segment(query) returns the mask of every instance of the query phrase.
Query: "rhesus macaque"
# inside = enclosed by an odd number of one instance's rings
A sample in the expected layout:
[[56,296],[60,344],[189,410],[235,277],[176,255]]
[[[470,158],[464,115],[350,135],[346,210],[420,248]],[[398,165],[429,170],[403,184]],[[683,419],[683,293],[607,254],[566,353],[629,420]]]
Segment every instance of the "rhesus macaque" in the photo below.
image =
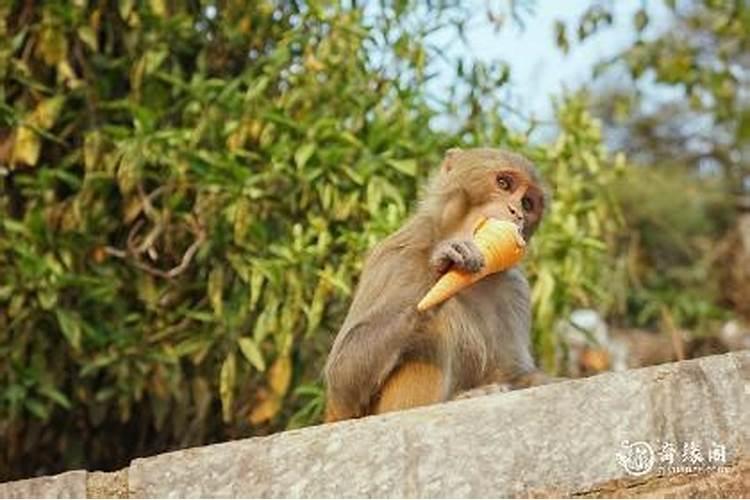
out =
[[488,276],[444,302],[423,312],[417,312],[417,303],[443,273],[454,267],[475,273],[483,267],[484,259],[472,239],[472,230],[482,217],[492,217],[516,223],[527,241],[541,220],[546,204],[545,192],[534,166],[520,155],[488,148],[466,150],[452,149],[448,151],[439,170],[431,179],[415,214],[402,228],[377,245],[367,259],[348,314],[335,340],[325,368],[327,391],[326,421],[334,421],[442,402],[492,384],[504,384],[517,388],[545,382],[547,377],[537,370],[530,351],[530,288],[522,272],[516,267]]

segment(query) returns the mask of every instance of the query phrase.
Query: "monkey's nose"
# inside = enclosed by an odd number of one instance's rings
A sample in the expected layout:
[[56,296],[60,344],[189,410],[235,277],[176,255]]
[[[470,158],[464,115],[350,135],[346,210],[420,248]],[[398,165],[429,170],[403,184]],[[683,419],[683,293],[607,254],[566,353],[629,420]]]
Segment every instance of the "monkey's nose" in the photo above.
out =
[[520,210],[511,204],[508,204],[508,209],[512,217],[515,219],[516,223],[521,223],[523,220],[523,216],[520,211]]

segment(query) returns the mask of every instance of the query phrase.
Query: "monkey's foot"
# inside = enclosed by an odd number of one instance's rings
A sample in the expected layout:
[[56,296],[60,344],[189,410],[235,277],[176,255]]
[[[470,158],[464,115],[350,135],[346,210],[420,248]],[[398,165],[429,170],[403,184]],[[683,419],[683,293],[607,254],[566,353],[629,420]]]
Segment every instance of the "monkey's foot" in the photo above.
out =
[[504,383],[497,383],[495,384],[489,384],[465,391],[454,397],[453,400],[459,400],[499,393],[508,392],[512,390],[511,385]]
[[513,379],[510,383],[511,389],[523,389],[541,385],[545,385],[569,380],[566,378],[552,376],[540,371],[532,371]]

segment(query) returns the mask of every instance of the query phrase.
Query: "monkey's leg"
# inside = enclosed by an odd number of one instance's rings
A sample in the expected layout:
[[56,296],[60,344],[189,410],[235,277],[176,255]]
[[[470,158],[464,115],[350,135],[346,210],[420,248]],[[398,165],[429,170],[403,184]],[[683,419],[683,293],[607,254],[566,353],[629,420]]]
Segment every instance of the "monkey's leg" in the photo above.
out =
[[420,361],[408,361],[397,368],[388,378],[381,391],[379,399],[375,405],[373,413],[378,414],[438,403],[445,400],[445,389],[446,385],[443,372],[440,368],[434,364]]
[[330,423],[338,421],[357,417],[359,415],[356,415],[351,412],[349,412],[342,408],[338,405],[329,397],[326,402],[324,419],[324,423]]

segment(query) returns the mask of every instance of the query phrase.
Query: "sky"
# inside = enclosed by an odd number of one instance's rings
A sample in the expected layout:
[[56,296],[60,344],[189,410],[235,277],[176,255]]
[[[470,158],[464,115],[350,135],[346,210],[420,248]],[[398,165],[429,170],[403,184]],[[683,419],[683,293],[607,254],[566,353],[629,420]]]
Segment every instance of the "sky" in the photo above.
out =
[[[471,0],[472,10],[478,13],[467,33],[471,55],[482,60],[500,59],[509,63],[511,68],[510,92],[513,97],[512,107],[538,119],[547,120],[552,117],[553,110],[550,95],[560,95],[565,89],[573,90],[591,81],[592,69],[596,63],[614,55],[637,40],[632,16],[643,6],[649,14],[650,22],[644,36],[648,38],[662,31],[668,24],[670,13],[661,0],[611,0],[603,3],[614,9],[615,24],[581,43],[577,42],[574,29],[580,16],[596,1],[592,0],[526,0],[533,12],[523,15],[526,26],[522,28],[511,22],[507,22],[501,31],[496,32],[484,13],[488,3],[498,11],[507,6],[507,1]],[[555,44],[554,25],[556,20],[563,20],[569,27],[568,35],[572,48],[566,56]],[[455,51],[461,51],[465,55],[466,47],[456,45]],[[454,52],[456,56],[462,53]]]

